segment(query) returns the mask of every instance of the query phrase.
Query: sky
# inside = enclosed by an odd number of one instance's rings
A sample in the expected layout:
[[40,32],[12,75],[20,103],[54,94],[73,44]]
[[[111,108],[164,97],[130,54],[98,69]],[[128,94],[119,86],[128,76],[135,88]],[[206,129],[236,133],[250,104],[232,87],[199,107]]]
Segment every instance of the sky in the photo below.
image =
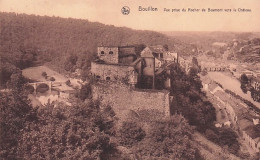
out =
[[[83,19],[87,19],[90,21],[103,23],[123,27],[121,26],[143,30],[166,31],[223,31],[246,32],[260,32],[260,0],[0,0],[0,12],[11,12],[41,15],[77,18]],[[127,6],[131,9],[129,15],[124,15],[120,12],[123,6]],[[143,8],[151,7],[159,9],[157,11],[139,11],[139,5]],[[223,9],[223,11],[221,12],[208,12],[208,8],[215,9]],[[196,8],[201,10],[198,12],[189,12],[187,8]],[[251,12],[237,12],[238,8],[251,10]],[[179,9],[182,11],[183,7],[187,12],[172,12],[172,9]],[[170,12],[165,12],[164,8],[170,9]],[[233,12],[226,12],[224,9],[229,9]],[[206,12],[201,12],[202,8],[206,9]],[[233,8],[237,10],[235,13]]]

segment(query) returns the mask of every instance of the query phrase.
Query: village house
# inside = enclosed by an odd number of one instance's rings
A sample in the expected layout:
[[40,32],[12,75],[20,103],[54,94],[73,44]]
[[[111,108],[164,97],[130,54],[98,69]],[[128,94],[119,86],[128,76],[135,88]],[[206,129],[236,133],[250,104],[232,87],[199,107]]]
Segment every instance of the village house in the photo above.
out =
[[246,113],[248,113],[248,109],[247,109],[245,104],[244,103],[236,99],[230,95],[222,91],[217,91],[215,94],[215,95],[220,102],[225,106],[225,109],[229,116],[231,120],[231,121],[234,125],[234,127],[236,127],[238,126],[238,122],[239,118],[240,118]]
[[186,73],[189,73],[190,69],[192,66],[192,60],[191,59],[187,59],[182,57],[178,57],[178,62],[182,68],[184,68]]
[[[220,90],[217,90],[214,94],[218,100],[224,108],[228,116],[231,121],[232,127],[238,129],[242,135],[245,141],[255,152],[259,152],[260,142],[260,130],[259,119],[251,115],[246,107],[247,106],[230,95]],[[225,125],[230,126],[230,121],[228,125],[227,122],[228,124],[228,121],[222,124]],[[222,125],[220,124],[216,124],[216,127],[222,127]],[[216,90],[216,86],[211,89]]]
[[174,62],[178,63],[178,53],[174,52],[168,52],[170,51],[166,52],[163,54],[164,60],[164,61],[169,62]]
[[253,122],[247,119],[244,119],[240,121],[240,127],[242,128],[240,128],[242,132],[242,135],[247,144],[256,152],[259,152],[260,150],[260,126],[259,124],[255,125],[254,126]]

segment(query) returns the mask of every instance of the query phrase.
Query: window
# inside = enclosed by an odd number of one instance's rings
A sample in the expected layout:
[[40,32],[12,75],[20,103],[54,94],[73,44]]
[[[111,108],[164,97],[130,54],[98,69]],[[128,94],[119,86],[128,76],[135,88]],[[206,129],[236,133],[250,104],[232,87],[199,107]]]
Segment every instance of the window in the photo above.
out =
[[163,58],[163,53],[160,53],[160,58]]
[[98,79],[102,78],[101,77],[97,75],[96,78]]
[[113,51],[110,51],[109,54],[113,54]]
[[105,54],[104,51],[101,51],[101,55],[104,55]]
[[106,80],[110,80],[110,77],[106,77]]

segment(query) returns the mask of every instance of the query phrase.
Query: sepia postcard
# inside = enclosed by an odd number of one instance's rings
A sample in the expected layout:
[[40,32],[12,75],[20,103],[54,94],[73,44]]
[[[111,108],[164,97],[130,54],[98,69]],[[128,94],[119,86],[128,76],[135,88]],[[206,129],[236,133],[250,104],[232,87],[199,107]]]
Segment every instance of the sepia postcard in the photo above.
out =
[[0,159],[7,160],[39,160],[153,160],[260,160],[260,0],[254,0],[88,0],[0,0]]

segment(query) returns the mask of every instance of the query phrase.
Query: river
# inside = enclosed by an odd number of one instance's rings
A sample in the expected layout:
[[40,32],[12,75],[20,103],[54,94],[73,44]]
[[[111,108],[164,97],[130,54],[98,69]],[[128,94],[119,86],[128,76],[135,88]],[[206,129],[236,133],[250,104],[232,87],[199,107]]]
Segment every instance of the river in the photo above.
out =
[[240,87],[240,83],[237,79],[233,78],[230,76],[223,74],[225,73],[219,72],[209,72],[208,75],[212,80],[214,80],[222,85],[224,89],[228,89],[234,92],[238,95],[251,102],[257,106],[259,109],[260,107],[260,103],[259,103],[255,101],[251,98],[250,92],[247,92],[247,94],[243,93]]

